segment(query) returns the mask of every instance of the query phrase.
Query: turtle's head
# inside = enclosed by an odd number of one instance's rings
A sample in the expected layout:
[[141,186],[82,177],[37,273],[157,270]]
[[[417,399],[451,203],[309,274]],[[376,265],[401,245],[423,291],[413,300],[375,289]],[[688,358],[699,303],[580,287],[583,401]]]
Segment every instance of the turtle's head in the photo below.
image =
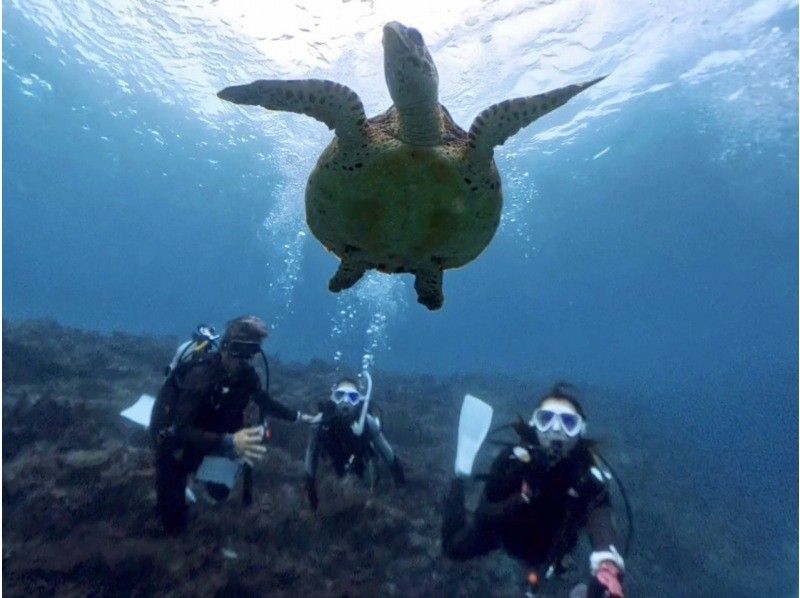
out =
[[389,22],[384,26],[383,37],[385,77],[394,105],[400,109],[422,103],[438,102],[438,71],[420,33],[416,28],[407,27],[398,22]]

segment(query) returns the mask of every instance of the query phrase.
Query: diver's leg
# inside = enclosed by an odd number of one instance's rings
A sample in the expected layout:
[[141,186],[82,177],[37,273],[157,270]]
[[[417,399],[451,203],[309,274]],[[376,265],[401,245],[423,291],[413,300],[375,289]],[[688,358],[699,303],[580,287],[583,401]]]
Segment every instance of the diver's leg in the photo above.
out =
[[337,453],[331,455],[331,463],[335,472],[338,478],[342,478],[347,472],[347,462],[345,456],[342,454],[337,452]]
[[464,481],[459,479],[454,479],[444,500],[443,511],[442,536],[442,548],[445,555],[454,560],[465,560],[486,554],[498,547],[498,542],[495,536],[489,529],[474,522],[468,524],[466,508],[464,502]]
[[395,460],[395,455],[393,449],[386,439],[381,430],[377,419],[373,416],[368,414],[365,420],[367,437],[373,445],[376,450],[387,464],[391,464]]
[[367,462],[367,473],[369,488],[370,492],[375,492],[378,484],[379,476],[378,466],[377,461],[373,455]]
[[442,508],[442,545],[444,553],[449,556],[451,552],[450,547],[453,542],[455,536],[462,530],[467,527],[467,515],[465,506],[464,485],[463,481],[457,478],[452,480],[449,488],[444,498]]
[[404,469],[402,463],[399,458],[395,455],[394,459],[390,465],[390,470],[392,474],[394,482],[397,487],[401,487],[405,485],[406,480],[405,479]]
[[253,471],[251,466],[247,462],[243,466],[242,505],[245,506],[250,506],[252,502]]
[[171,535],[178,534],[185,530],[187,519],[187,508],[185,502],[185,498],[187,478],[187,473],[183,464],[173,456],[172,451],[164,451],[157,452],[156,459],[156,479],[157,511],[163,527],[166,533]]

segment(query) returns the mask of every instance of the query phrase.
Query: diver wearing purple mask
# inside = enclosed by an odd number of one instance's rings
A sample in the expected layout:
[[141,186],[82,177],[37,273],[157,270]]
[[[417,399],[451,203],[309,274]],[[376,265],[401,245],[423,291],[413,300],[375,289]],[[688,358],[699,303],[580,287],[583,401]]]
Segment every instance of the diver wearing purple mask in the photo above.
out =
[[368,388],[363,394],[353,379],[343,378],[333,385],[329,399],[319,403],[320,412],[313,423],[305,457],[306,490],[311,508],[315,511],[318,505],[316,478],[320,453],[328,456],[337,475],[342,477],[351,472],[363,479],[367,465],[378,455],[388,465],[396,486],[402,486],[405,482],[404,471],[401,463],[383,434],[379,418],[370,411],[371,379],[367,372]]

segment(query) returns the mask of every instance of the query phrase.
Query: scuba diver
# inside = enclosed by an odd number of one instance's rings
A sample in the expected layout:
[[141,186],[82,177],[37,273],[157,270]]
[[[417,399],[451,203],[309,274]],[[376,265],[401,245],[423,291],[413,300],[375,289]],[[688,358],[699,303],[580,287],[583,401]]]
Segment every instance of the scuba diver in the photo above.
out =
[[[187,509],[185,500],[187,477],[195,473],[205,457],[211,455],[243,459],[247,464],[244,468],[244,504],[251,502],[251,466],[254,461],[262,459],[266,451],[264,445],[266,426],[244,427],[244,411],[251,400],[258,405],[260,421],[264,422],[267,415],[287,421],[312,421],[312,416],[292,410],[271,398],[267,388],[263,388],[252,360],[259,353],[267,364],[260,345],[269,333],[265,322],[254,316],[243,316],[228,322],[218,350],[199,353],[191,359],[176,359],[154,403],[150,427],[155,449],[157,511],[164,529],[169,534],[178,534],[186,528]],[[205,485],[208,493],[214,501],[227,498],[229,487],[210,482]]]
[[592,442],[584,438],[586,417],[580,402],[570,393],[568,384],[557,384],[539,402],[529,422],[520,421],[512,425],[520,437],[519,443],[507,446],[495,459],[488,474],[479,505],[469,522],[464,502],[464,481],[459,476],[453,480],[445,497],[442,530],[442,550],[449,558],[461,561],[481,556],[501,547],[533,569],[528,576],[528,595],[534,595],[541,580],[564,572],[582,529],[588,530],[593,551],[590,556],[591,579],[589,585],[581,584],[572,589],[571,597],[582,596],[622,598],[625,566],[613,524],[607,474],[591,448]]
[[343,378],[333,385],[329,400],[318,403],[320,412],[313,423],[305,457],[306,488],[311,510],[317,510],[318,502],[316,475],[320,452],[324,451],[329,457],[338,476],[342,477],[347,473],[353,473],[362,478],[368,463],[377,453],[389,467],[396,486],[403,486],[405,482],[404,470],[400,461],[382,433],[379,418],[369,412],[372,382],[369,373],[365,372],[368,386],[366,394],[362,394],[356,382],[348,378]]

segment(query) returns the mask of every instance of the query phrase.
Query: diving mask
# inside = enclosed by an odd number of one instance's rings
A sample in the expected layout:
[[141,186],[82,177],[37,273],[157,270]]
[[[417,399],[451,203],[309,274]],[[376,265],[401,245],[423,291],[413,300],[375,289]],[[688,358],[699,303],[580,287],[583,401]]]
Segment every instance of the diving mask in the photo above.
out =
[[229,356],[233,358],[238,359],[248,360],[260,352],[260,344],[251,342],[235,341],[230,341],[225,348]]
[[360,393],[354,390],[336,389],[331,393],[331,400],[338,405],[344,403],[348,403],[355,406],[362,398]]
[[559,428],[568,438],[573,438],[581,434],[585,428],[585,423],[582,417],[574,411],[568,410],[538,408],[534,412],[529,424],[535,427],[537,431],[543,433],[551,431],[556,432]]

